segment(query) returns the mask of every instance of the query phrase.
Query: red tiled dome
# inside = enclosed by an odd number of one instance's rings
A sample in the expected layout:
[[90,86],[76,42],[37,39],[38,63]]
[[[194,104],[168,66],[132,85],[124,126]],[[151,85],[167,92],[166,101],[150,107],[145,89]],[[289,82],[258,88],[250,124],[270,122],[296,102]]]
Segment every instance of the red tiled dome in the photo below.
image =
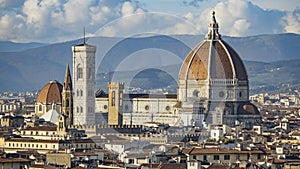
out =
[[231,79],[246,80],[248,79],[246,70],[244,65],[238,54],[234,50],[232,47],[222,40],[218,32],[218,25],[213,14],[212,22],[209,25],[209,32],[206,36],[206,39],[197,45],[187,56],[183,64],[179,73],[179,80],[205,80],[209,78],[214,79]]
[[55,81],[51,81],[45,85],[39,93],[38,97],[37,98],[37,102],[46,103],[60,103],[62,102],[62,98],[61,94],[63,87],[59,82]]

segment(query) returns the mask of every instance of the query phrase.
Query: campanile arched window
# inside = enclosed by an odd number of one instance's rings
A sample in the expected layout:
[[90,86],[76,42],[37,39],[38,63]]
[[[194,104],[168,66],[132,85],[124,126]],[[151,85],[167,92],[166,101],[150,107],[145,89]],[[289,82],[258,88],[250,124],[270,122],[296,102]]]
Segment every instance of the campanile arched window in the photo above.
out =
[[83,78],[83,70],[80,64],[78,64],[77,67],[77,79],[79,79]]
[[114,106],[115,106],[115,91],[112,91],[112,101],[111,105]]
[[69,101],[70,100],[66,99],[66,107],[69,107]]

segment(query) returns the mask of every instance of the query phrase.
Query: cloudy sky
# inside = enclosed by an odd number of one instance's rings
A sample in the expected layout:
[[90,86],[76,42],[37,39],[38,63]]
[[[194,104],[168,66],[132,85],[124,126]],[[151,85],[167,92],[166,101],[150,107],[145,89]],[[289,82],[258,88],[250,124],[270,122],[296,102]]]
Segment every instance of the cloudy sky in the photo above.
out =
[[216,18],[219,24],[221,34],[229,36],[247,36],[263,34],[285,33],[287,32],[300,34],[300,0],[294,0],[219,0],[0,0],[0,41],[29,42],[42,42],[47,43],[71,40],[81,38],[85,26],[87,36],[115,36],[119,37],[140,36],[145,33],[158,34],[205,34],[207,31],[207,26],[210,19],[212,10],[216,11]]

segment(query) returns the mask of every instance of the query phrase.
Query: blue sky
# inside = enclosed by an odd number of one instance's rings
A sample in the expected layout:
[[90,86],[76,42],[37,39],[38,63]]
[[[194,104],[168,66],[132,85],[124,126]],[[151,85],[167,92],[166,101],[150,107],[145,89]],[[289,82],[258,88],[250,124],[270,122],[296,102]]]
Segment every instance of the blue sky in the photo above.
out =
[[221,34],[228,36],[249,36],[262,34],[289,33],[295,33],[300,34],[300,0],[253,0],[251,1],[245,0],[145,0],[0,0],[0,41],[29,42],[45,42],[47,43],[77,39],[82,36],[83,27],[85,27],[88,36],[116,36],[120,37],[139,36],[146,33],[157,34],[205,34],[207,31],[207,26],[210,19],[212,10],[216,11],[216,17],[219,24]]

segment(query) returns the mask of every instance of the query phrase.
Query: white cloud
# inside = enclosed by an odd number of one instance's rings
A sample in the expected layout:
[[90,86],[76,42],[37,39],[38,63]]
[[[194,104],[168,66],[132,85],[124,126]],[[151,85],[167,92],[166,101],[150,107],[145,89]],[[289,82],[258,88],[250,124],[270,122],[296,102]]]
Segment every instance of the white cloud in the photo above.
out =
[[105,26],[100,29],[94,34],[102,36],[111,36],[128,37],[137,36],[135,35],[141,36],[141,34],[195,34],[199,34],[199,33],[194,24],[191,23],[187,20],[185,18],[167,14],[163,13],[140,12],[138,11],[134,14],[130,15],[126,15],[126,16],[118,19]]
[[283,18],[283,22],[285,26],[284,29],[287,32],[295,33],[300,34],[300,9],[298,9],[293,12],[289,13]]
[[[22,16],[18,15],[5,15],[1,17],[0,20],[1,29],[2,31],[0,31],[0,39],[7,39],[5,38],[14,39],[18,38],[20,31],[18,30],[22,30],[24,28],[24,24],[22,24],[24,21]],[[3,31],[4,29],[6,31]],[[18,23],[20,24],[15,24]]]
[[0,0],[0,9],[5,9],[16,8],[22,6],[24,2],[24,0]]
[[136,5],[130,2],[125,2],[122,6],[122,7],[121,11],[123,16],[131,15],[134,14],[136,7]]
[[[70,40],[82,37],[82,29],[85,26],[88,33],[106,36],[130,36],[136,34],[148,33],[163,34],[205,34],[207,31],[207,26],[211,18],[210,13],[213,8],[216,12],[216,17],[220,27],[220,33],[223,35],[236,36],[244,36],[262,34],[267,34],[289,32],[300,33],[299,18],[299,9],[294,10],[293,12],[265,9],[253,4],[252,2],[243,0],[229,0],[216,3],[211,7],[205,9],[198,13],[189,12],[181,16],[177,16],[164,13],[155,13],[142,8],[139,2],[131,0],[51,0],[44,1],[36,0],[0,0],[0,8],[5,10],[0,11],[0,21],[1,25],[0,34],[0,40],[27,41],[37,41],[46,42]],[[207,3],[210,1],[202,1]]]
[[250,25],[250,23],[245,19],[238,19],[240,20],[236,20],[232,26],[232,29],[230,31],[230,35],[235,36],[243,36],[248,29],[249,29]]
[[251,2],[259,6],[264,9],[273,10],[288,11],[292,11],[296,9],[300,4],[299,0],[267,0],[251,0]]
[[[137,2],[114,0],[49,0],[45,1],[35,0],[26,0],[18,9],[10,10],[3,14],[0,13],[0,20],[7,29],[0,29],[0,40],[25,41],[40,41],[44,42],[74,39],[82,36],[82,29],[85,25],[87,31],[94,32],[104,25],[122,16],[142,12],[144,11]],[[11,6],[15,5],[7,3],[12,1],[7,1],[0,0],[0,7]]]
[[198,29],[202,32],[207,32],[207,25],[211,19],[210,13],[212,10],[216,11],[216,18],[220,28],[220,32],[222,35],[233,36],[247,36],[260,34],[264,34],[283,33],[284,29],[282,24],[282,19],[286,14],[286,12],[274,10],[266,10],[259,7],[253,4],[249,1],[241,0],[230,0],[217,3],[213,8],[204,10],[199,14],[192,14],[195,16],[189,16],[188,18],[191,22],[195,24]]

